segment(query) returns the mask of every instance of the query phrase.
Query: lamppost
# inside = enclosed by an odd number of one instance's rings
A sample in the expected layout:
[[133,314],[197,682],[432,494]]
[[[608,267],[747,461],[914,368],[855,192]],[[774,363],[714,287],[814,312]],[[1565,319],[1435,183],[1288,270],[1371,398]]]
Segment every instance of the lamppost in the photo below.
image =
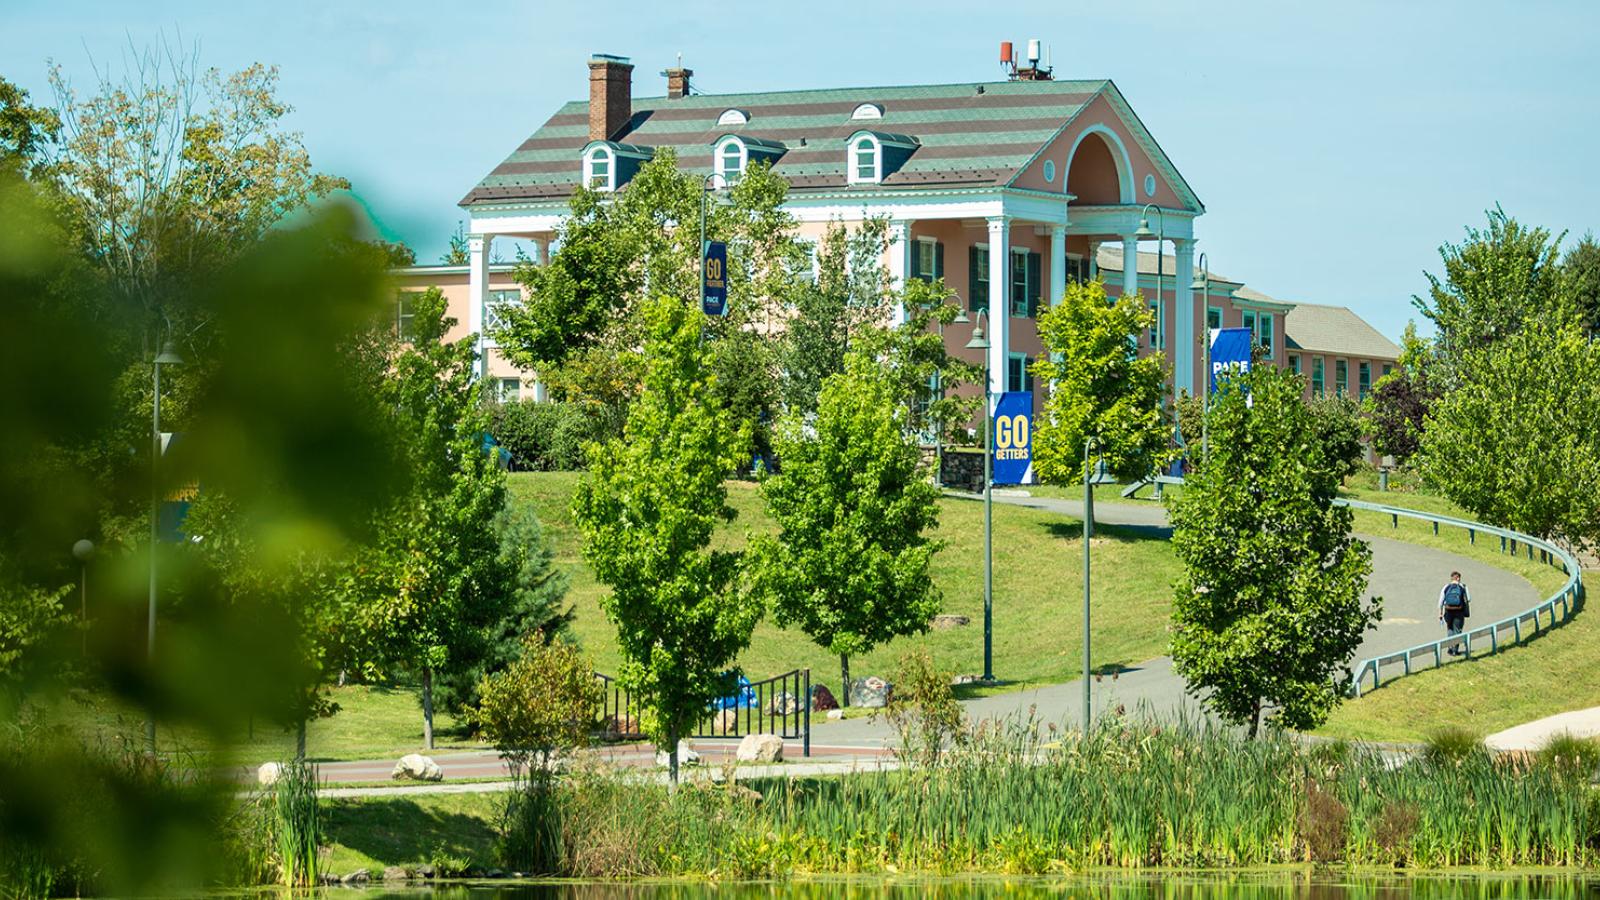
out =
[[979,310],[976,315],[972,336],[965,349],[982,351],[984,355],[984,410],[985,414],[984,431],[985,436],[983,486],[984,490],[984,550],[983,583],[984,624],[984,682],[994,681],[992,659],[992,459],[993,452],[992,365],[989,352],[990,344],[984,335],[983,322],[987,318],[986,310]]
[[[933,423],[936,443],[936,484],[940,487],[944,487],[942,478],[943,444],[942,421],[936,412]],[[935,402],[943,399],[942,367],[936,367],[934,371],[934,386]],[[971,321],[962,307],[957,305],[957,314],[951,319],[951,324],[967,324]],[[935,317],[942,350],[945,323],[942,318]]]
[[[1135,237],[1143,239],[1156,238],[1158,263],[1156,291],[1156,299],[1158,310],[1164,308],[1164,301],[1162,293],[1164,278],[1164,211],[1154,204],[1146,204],[1141,211],[1140,227],[1135,231]],[[1155,211],[1158,221],[1157,231],[1151,231],[1148,222],[1148,215],[1151,210]],[[1164,333],[1158,311],[1157,332],[1157,344],[1161,341]],[[1137,253],[1133,264],[1137,272]],[[1130,264],[1124,260],[1124,266]],[[1153,345],[1152,349],[1159,349]]]
[[1091,602],[1091,542],[1094,518],[1093,505],[1093,484],[1091,454],[1094,436],[1086,436],[1084,454],[1084,510],[1083,533],[1083,626],[1082,671],[1083,735],[1087,738],[1091,722]]
[[1209,311],[1209,280],[1208,261],[1206,253],[1202,252],[1199,257],[1197,269],[1199,273],[1190,287],[1201,291],[1202,307],[1204,314],[1202,334],[1202,377],[1200,386],[1202,393],[1202,459],[1208,459],[1208,414],[1212,380],[1210,354],[1212,340]]
[[80,562],[80,624],[82,643],[82,655],[87,657],[87,621],[86,576],[87,564],[94,554],[95,546],[89,539],[80,539],[73,544],[72,551],[73,556]]
[[[153,361],[152,452],[152,470],[150,526],[149,592],[148,605],[147,659],[153,669],[157,613],[157,565],[159,530],[159,493],[160,489],[159,468],[162,453],[160,415],[161,389],[161,366],[166,365],[181,365],[184,361],[175,351],[169,337]],[[148,752],[153,757],[156,752],[155,721],[151,712],[146,720],[146,739]]]

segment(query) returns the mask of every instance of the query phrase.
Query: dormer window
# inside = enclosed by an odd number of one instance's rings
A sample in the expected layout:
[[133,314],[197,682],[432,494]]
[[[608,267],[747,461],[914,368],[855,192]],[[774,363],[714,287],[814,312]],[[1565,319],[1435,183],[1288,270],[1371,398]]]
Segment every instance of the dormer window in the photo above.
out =
[[592,147],[584,158],[583,184],[596,191],[609,192],[615,190],[615,178],[616,158],[610,148],[604,145]]
[[745,143],[738,138],[729,136],[722,139],[714,149],[714,171],[721,186],[725,186],[737,181],[745,171],[749,160],[749,151]]
[[882,148],[877,139],[870,135],[861,135],[850,144],[849,175],[848,182],[853,184],[860,183],[879,183],[882,177]]
[[717,121],[717,125],[722,126],[735,126],[747,124],[749,120],[749,115],[746,111],[735,108],[731,108],[722,112]]
[[874,120],[882,118],[884,110],[882,106],[874,103],[862,103],[856,107],[851,116],[851,120]]

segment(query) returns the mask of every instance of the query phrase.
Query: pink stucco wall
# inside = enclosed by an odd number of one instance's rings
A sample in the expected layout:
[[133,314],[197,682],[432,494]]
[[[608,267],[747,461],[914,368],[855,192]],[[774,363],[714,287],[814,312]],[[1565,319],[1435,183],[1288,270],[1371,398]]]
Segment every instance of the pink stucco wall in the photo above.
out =
[[[1175,189],[1133,137],[1132,131],[1103,94],[1091,101],[1015,180],[1015,186],[1046,191],[1063,192],[1068,181],[1072,149],[1085,134],[1098,126],[1116,134],[1127,152],[1135,203],[1153,203],[1171,209],[1185,208]],[[1154,195],[1145,195],[1144,186],[1145,174],[1153,174],[1157,183]],[[1044,179],[1044,163],[1048,160],[1054,163],[1055,179],[1051,182]],[[1089,141],[1106,141],[1103,135],[1085,139],[1085,145]],[[1086,205],[1087,199],[1078,202]]]

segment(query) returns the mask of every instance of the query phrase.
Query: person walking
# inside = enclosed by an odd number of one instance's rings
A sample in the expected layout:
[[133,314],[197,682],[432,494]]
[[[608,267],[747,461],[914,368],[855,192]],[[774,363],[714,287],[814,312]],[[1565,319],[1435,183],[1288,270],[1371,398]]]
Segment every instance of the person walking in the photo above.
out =
[[[1439,600],[1439,620],[1445,624],[1448,638],[1462,634],[1465,621],[1470,613],[1470,597],[1467,587],[1462,583],[1460,571],[1453,571],[1450,575],[1450,581],[1442,588]],[[1461,655],[1463,651],[1461,642],[1456,642],[1448,651],[1450,655]]]

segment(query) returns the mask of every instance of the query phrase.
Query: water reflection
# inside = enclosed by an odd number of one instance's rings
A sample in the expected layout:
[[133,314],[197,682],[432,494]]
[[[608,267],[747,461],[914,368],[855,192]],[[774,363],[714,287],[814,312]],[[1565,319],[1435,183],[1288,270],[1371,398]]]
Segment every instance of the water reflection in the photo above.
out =
[[1406,897],[1427,900],[1497,900],[1513,898],[1548,898],[1552,900],[1600,900],[1600,876],[1477,874],[1410,877],[1331,873],[1290,872],[1225,875],[1201,874],[1045,878],[1015,877],[936,879],[914,878],[802,879],[780,882],[732,883],[675,882],[611,882],[501,883],[329,892],[328,896],[365,900],[413,898],[432,900],[680,900],[692,898],[776,898],[780,900],[812,900],[816,898],[948,898],[952,900],[992,896],[1016,898],[1082,898],[1086,900],[1212,900],[1218,898],[1253,900],[1399,900]]

